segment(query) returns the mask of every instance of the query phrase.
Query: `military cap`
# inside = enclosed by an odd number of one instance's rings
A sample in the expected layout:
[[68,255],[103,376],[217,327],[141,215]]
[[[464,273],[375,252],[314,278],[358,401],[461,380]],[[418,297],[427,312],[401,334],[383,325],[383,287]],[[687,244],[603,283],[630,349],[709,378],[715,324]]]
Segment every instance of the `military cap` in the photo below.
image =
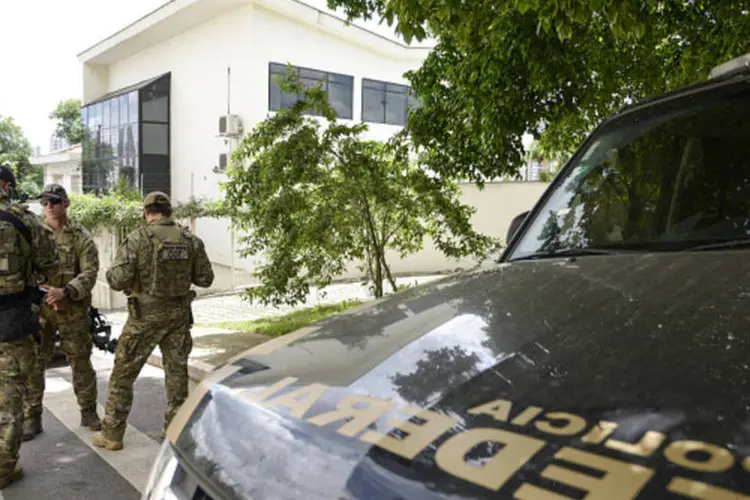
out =
[[154,191],[147,194],[143,201],[143,206],[146,207],[150,205],[160,205],[169,206],[171,205],[171,201],[168,195],[162,192],[158,191]]
[[63,200],[67,200],[68,196],[67,192],[63,186],[59,184],[54,183],[46,185],[41,195],[42,199]]
[[0,164],[0,180],[8,182],[11,186],[16,187],[16,180],[15,175],[12,169],[6,161],[5,163]]

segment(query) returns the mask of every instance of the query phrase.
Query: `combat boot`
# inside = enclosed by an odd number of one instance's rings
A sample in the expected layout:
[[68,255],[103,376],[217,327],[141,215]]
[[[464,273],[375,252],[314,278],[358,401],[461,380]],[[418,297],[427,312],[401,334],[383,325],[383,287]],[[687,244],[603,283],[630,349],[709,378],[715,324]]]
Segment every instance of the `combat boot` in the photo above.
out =
[[112,451],[121,450],[123,447],[123,442],[109,439],[104,436],[101,432],[98,432],[93,435],[92,442],[95,446],[102,448]]
[[87,427],[92,430],[97,431],[101,430],[101,421],[98,415],[96,410],[81,410],[81,427]]
[[5,476],[0,477],[0,490],[1,490],[13,483],[23,478],[24,473],[22,467],[18,464],[17,464],[12,472]]
[[42,423],[42,415],[34,415],[24,419],[23,430],[23,440],[28,441],[33,439],[39,434],[43,432]]

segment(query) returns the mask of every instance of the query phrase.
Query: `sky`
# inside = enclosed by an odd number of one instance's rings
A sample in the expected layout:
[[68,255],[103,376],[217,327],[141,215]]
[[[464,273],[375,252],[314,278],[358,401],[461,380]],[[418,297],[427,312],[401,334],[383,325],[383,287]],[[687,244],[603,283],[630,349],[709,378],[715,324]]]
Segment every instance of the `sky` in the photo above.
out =
[[[82,98],[82,68],[76,56],[96,43],[164,4],[165,0],[1,0],[0,5],[0,44],[2,48],[3,76],[0,80],[0,115],[13,117],[33,146],[41,148],[42,153],[46,153],[56,124],[48,117],[60,101],[69,98]],[[377,21],[358,23],[382,34],[393,36],[392,28],[378,25]],[[304,0],[308,4],[326,10],[326,0]]]

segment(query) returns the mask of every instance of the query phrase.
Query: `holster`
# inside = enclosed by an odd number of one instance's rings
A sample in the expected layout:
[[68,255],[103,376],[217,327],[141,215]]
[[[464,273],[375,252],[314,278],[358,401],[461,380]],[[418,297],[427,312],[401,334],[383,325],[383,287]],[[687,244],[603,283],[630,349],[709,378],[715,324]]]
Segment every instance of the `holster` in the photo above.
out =
[[38,343],[39,335],[39,331],[41,327],[39,319],[40,306],[32,299],[28,292],[14,296],[4,296],[0,302],[0,342],[20,340],[31,335]]
[[141,316],[142,311],[141,310],[140,303],[137,297],[133,296],[129,296],[127,299],[127,306],[129,315],[135,319],[140,319],[142,315]]

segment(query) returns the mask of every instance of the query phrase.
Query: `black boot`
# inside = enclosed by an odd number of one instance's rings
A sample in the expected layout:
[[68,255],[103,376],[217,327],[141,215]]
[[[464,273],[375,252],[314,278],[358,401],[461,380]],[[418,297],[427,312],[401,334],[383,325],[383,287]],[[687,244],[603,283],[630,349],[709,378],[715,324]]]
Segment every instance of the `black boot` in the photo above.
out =
[[23,440],[28,441],[34,439],[39,433],[43,432],[42,423],[42,415],[41,414],[28,417],[24,419],[23,432]]
[[101,430],[101,422],[96,410],[96,409],[91,410],[81,410],[81,427],[87,427],[92,430],[97,431]]

